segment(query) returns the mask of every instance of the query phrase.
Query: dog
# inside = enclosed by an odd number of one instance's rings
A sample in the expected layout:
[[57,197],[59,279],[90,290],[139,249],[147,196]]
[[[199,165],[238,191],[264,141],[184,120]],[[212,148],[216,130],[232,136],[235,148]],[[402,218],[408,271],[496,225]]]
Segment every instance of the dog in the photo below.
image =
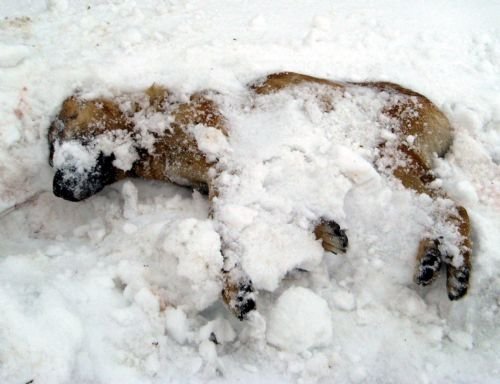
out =
[[[218,102],[224,95],[206,91],[192,94],[188,100],[182,100],[162,86],[154,85],[140,94],[87,99],[78,94],[68,97],[49,127],[48,136],[50,153],[49,162],[55,168],[53,191],[56,196],[72,201],[81,201],[99,192],[106,186],[119,180],[130,177],[167,181],[196,189],[207,194],[212,205],[224,198],[220,193],[220,176],[223,159],[209,154],[201,149],[191,127],[200,127],[227,139],[231,133],[230,125]],[[435,200],[440,199],[451,200],[437,182],[432,167],[435,156],[444,156],[453,141],[452,129],[446,117],[429,99],[418,93],[389,82],[338,82],[290,72],[283,72],[269,75],[249,85],[247,91],[250,99],[289,92],[301,87],[308,87],[320,111],[326,113],[335,109],[339,94],[343,97],[354,89],[368,90],[386,101],[380,113],[392,123],[390,138],[380,140],[377,146],[376,167],[380,173],[400,181],[403,185],[419,194],[425,194]],[[446,229],[458,235],[455,251],[448,249],[440,234],[434,233],[422,238],[416,253],[415,283],[425,286],[433,282],[444,266],[447,272],[447,292],[450,300],[457,300],[466,294],[469,286],[472,242],[470,221],[466,209],[453,202],[447,205],[444,221]],[[222,298],[231,311],[241,320],[256,307],[253,283],[241,265],[234,242],[220,230],[224,266],[220,276],[223,282]],[[348,246],[346,231],[326,213],[315,221],[312,229],[315,237],[327,252],[345,252]],[[153,120],[159,124],[144,131],[144,122]],[[217,213],[211,209],[211,217],[217,221]]]

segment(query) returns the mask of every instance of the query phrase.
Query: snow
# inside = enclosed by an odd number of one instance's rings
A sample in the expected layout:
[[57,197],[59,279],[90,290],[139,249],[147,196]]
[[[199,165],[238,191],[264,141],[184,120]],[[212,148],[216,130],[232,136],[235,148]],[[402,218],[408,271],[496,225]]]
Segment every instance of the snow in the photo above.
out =
[[[187,1],[9,0],[0,2],[0,276],[0,383],[33,383],[294,382],[497,383],[500,355],[500,246],[500,66],[499,5],[494,2],[416,2],[409,4],[389,0],[349,2],[319,0],[312,2],[193,0]],[[64,99],[78,88],[88,97],[138,91],[155,83],[164,85],[181,97],[203,89],[219,90],[231,131],[230,138],[193,126],[199,145],[214,158],[224,153],[227,165],[240,171],[239,175],[222,173],[224,203],[216,206],[217,223],[209,219],[208,201],[198,193],[164,183],[129,180],[112,185],[87,201],[72,204],[51,195],[53,171],[48,164],[47,127]],[[374,170],[372,148],[379,134],[389,139],[387,130],[368,130],[380,107],[370,94],[365,95],[362,113],[346,97],[334,114],[324,115],[313,102],[300,103],[293,95],[261,96],[250,114],[244,86],[264,75],[283,69],[339,80],[384,80],[399,83],[426,95],[444,111],[454,126],[454,144],[446,159],[436,159],[439,181],[454,199],[467,208],[473,224],[474,255],[471,288],[467,297],[455,303],[447,301],[444,277],[425,289],[412,284],[413,258],[420,235],[439,220],[431,214],[432,202],[392,184]],[[242,262],[258,288],[258,312],[242,323],[232,317],[220,303],[220,231],[236,237],[242,248]],[[346,229],[351,247],[345,255],[324,254],[310,232],[310,222],[326,211]],[[158,115],[135,116],[144,125],[145,144],[152,133],[166,129]],[[136,155],[125,138],[115,165],[127,170]],[[60,156],[93,157],[73,142]],[[349,137],[340,135],[350,126]]]
[[188,336],[188,329],[187,317],[185,313],[181,309],[177,309],[170,307],[165,310],[165,321],[167,334],[169,335],[180,344],[184,344]]
[[[269,315],[267,332],[266,336],[269,343],[287,351],[299,352],[329,344],[332,340],[333,327],[330,310],[326,301],[311,290],[301,287],[290,287],[280,295],[271,311]],[[300,308],[299,312],[296,308]]]

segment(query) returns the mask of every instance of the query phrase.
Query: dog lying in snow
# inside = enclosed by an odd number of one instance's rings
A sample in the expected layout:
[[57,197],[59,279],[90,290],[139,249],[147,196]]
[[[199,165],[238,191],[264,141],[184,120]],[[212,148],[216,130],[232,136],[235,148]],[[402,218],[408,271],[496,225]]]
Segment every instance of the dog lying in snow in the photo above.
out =
[[[154,85],[141,94],[89,99],[74,95],[65,100],[59,113],[49,128],[50,162],[56,170],[53,182],[53,191],[56,196],[72,201],[83,200],[95,194],[111,183],[129,177],[169,181],[207,192],[212,205],[211,216],[215,221],[219,220],[217,206],[226,196],[220,191],[224,188],[223,173],[226,177],[238,171],[230,169],[230,163],[224,161],[224,155],[214,155],[200,144],[194,130],[228,139],[231,134],[231,126],[219,105],[224,96],[214,92],[202,92],[191,95],[189,100],[181,100],[161,86]],[[368,90],[382,105],[377,124],[390,133],[376,143],[374,163],[380,173],[398,179],[405,187],[432,198],[448,200],[446,193],[440,188],[432,170],[433,156],[443,156],[451,145],[452,135],[450,124],[442,112],[424,96],[395,84],[383,82],[349,83],[332,81],[289,72],[270,75],[249,86],[247,113],[252,113],[252,102],[265,96],[293,93],[292,100],[300,99],[304,93],[321,113],[330,113],[335,110],[340,100],[356,97],[358,90]],[[440,233],[430,232],[421,239],[416,255],[415,282],[420,285],[428,285],[436,279],[443,265],[446,269],[448,297],[452,300],[459,299],[467,293],[471,264],[471,246],[469,218],[464,208],[453,203],[447,205],[443,221],[445,230],[457,235],[454,252],[449,248]],[[224,267],[221,273],[223,284],[222,298],[240,320],[255,308],[254,287],[239,259],[238,237],[228,235],[227,226],[221,225],[220,230]],[[346,233],[331,217],[329,211],[308,219],[313,235],[327,252],[344,252],[349,244]],[[145,130],[146,121],[157,121]],[[304,92],[294,93],[297,89],[308,89]]]

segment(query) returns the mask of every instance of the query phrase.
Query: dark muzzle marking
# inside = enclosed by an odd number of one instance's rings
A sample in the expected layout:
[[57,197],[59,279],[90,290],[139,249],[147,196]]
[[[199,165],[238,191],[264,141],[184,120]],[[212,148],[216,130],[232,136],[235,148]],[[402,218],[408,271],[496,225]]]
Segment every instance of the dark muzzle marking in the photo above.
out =
[[107,185],[114,181],[114,173],[112,163],[114,159],[113,155],[109,156],[105,156],[101,153],[98,158],[94,167],[88,170],[79,171],[75,165],[67,165],[57,170],[53,179],[53,192],[55,196],[74,202],[83,200],[95,194],[103,189]]

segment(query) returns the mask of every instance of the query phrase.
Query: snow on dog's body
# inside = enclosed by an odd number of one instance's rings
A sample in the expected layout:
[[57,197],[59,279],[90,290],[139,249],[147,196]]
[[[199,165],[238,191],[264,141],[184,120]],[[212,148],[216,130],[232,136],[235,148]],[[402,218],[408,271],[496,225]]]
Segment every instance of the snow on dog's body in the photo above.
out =
[[[221,238],[224,258],[223,281],[223,299],[240,319],[255,307],[253,288],[274,290],[283,276],[290,270],[321,259],[323,249],[334,252],[346,251],[347,236],[336,222],[343,219],[342,200],[352,184],[365,182],[373,168],[365,164],[366,160],[375,164],[380,173],[398,178],[404,186],[433,198],[434,223],[423,233],[418,251],[415,279],[418,284],[427,285],[437,277],[442,263],[446,263],[448,295],[453,300],[464,296],[468,287],[471,254],[470,227],[467,212],[447,198],[431,171],[434,155],[443,156],[452,143],[452,132],[447,118],[424,96],[390,83],[341,83],[288,72],[270,75],[262,81],[252,85],[247,93],[230,97],[213,92],[196,93],[187,101],[181,101],[162,87],[153,86],[144,93],[86,100],[75,95],[67,99],[49,131],[50,161],[56,169],[53,186],[56,195],[71,201],[82,200],[96,193],[109,184],[129,176],[169,181],[208,192],[211,203],[211,214]],[[275,242],[265,245],[259,241],[258,235],[272,233]],[[327,162],[316,153],[331,156],[332,162]]]

